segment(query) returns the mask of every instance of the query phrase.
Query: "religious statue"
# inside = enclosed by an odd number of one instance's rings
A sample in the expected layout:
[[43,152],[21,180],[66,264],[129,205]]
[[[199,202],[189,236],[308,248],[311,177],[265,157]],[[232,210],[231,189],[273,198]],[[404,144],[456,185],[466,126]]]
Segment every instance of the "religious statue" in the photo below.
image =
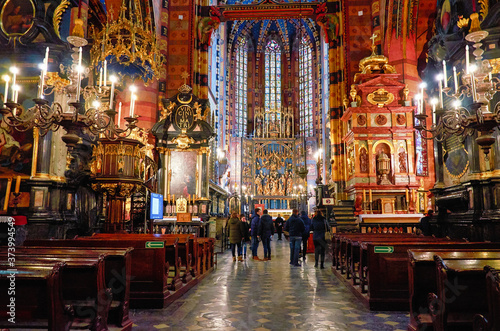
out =
[[262,177],[258,174],[255,179],[255,185],[256,195],[263,195],[263,190]]
[[359,159],[360,165],[360,172],[363,173],[368,173],[368,157],[367,152],[365,148],[361,148],[360,153]]
[[262,138],[262,122],[260,118],[261,117],[257,117],[256,130],[256,137],[260,138],[261,136]]
[[[208,17],[202,18],[198,24],[198,38],[201,44],[208,44],[210,47],[211,36],[213,31],[217,30],[220,24],[220,12],[217,8],[212,6],[210,13],[215,15]],[[215,8],[215,13],[214,11]]]
[[400,173],[405,173],[407,172],[406,161],[406,153],[404,149],[402,148],[401,147],[399,154],[399,169]]

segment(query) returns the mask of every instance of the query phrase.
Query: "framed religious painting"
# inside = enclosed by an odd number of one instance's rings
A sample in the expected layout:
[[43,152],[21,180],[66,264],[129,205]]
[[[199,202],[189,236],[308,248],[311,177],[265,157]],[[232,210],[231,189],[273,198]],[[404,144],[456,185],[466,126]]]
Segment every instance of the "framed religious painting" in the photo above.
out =
[[7,0],[2,6],[0,14],[0,25],[2,32],[8,36],[23,35],[33,26],[33,20],[35,16],[35,4],[30,0]]
[[170,158],[170,167],[171,171],[169,185],[170,183],[170,194],[179,197],[189,198],[188,196],[192,197],[196,193],[197,161],[197,151],[172,151]]

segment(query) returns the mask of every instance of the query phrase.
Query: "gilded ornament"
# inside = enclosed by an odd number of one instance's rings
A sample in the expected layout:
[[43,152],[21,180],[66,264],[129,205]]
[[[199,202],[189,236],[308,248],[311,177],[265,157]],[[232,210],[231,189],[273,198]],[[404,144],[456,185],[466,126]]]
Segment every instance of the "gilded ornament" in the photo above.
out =
[[407,83],[402,91],[403,95],[403,101],[409,101],[408,97],[409,95],[409,90],[408,85]]
[[368,102],[373,105],[377,105],[378,107],[382,107],[391,103],[394,101],[394,95],[383,88],[381,88],[369,94],[368,93],[367,100]]
[[184,133],[183,133],[170,141],[173,143],[177,144],[177,148],[183,149],[187,149],[190,145],[190,144],[195,143],[195,140]]
[[466,27],[468,27],[469,23],[469,18],[460,17],[458,21],[457,20],[457,25],[460,29]]
[[62,0],[61,2],[56,8],[53,15],[53,19],[52,21],[54,30],[57,36],[57,37],[61,38],[59,30],[60,30],[60,23],[62,19],[62,17],[64,13],[70,5],[70,1],[68,0]]

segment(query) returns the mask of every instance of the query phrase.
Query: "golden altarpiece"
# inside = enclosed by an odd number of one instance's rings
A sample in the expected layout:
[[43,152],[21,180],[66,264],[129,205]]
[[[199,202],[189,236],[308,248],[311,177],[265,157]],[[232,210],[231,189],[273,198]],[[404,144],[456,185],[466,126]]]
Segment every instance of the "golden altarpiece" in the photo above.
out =
[[417,177],[416,158],[421,162],[423,157],[420,150],[416,152],[416,142],[413,124],[415,107],[408,101],[408,87],[401,81],[401,77],[389,63],[387,57],[375,54],[374,50],[370,56],[361,60],[359,66],[361,72],[356,74],[350,90],[350,100],[345,100],[346,110],[342,118],[344,125],[343,141],[346,147],[346,192],[351,200],[355,200],[355,213],[359,218],[362,231],[371,231],[372,227],[387,224],[387,230],[409,231],[422,215],[417,213],[416,203],[419,192],[420,183]]

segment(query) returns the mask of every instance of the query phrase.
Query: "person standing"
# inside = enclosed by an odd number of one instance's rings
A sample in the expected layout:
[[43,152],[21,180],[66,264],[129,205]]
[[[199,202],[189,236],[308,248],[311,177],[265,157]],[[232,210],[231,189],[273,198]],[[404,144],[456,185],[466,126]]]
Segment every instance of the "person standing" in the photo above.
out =
[[290,248],[290,264],[294,266],[301,266],[298,261],[299,259],[299,254],[300,246],[305,229],[303,221],[299,218],[297,209],[293,209],[292,214],[288,219],[285,224],[285,231],[289,232]]
[[303,248],[302,249],[302,253],[303,261],[307,260],[306,259],[308,241],[309,239],[310,233],[311,219],[310,219],[305,211],[303,211],[302,210],[300,219],[301,218],[304,224],[305,229],[303,235],[302,240],[302,244]]
[[278,240],[282,240],[282,234],[284,222],[283,218],[282,218],[279,213],[275,221],[275,226],[278,236]]
[[311,227],[311,231],[313,231],[313,238],[315,249],[315,263],[314,267],[317,268],[320,259],[320,268],[324,270],[325,253],[328,245],[325,239],[325,234],[328,229],[328,225],[326,220],[321,211],[318,208],[315,215],[312,220]]
[[426,236],[431,236],[432,234],[430,223],[431,220],[433,215],[433,210],[429,209],[431,210],[428,210],[426,215],[425,216],[421,218],[419,227],[422,232],[423,235]]
[[240,255],[241,249],[241,243],[243,236],[243,230],[241,222],[238,217],[237,213],[233,212],[228,222],[228,236],[232,253],[233,258],[233,262],[236,261],[236,256],[235,249],[237,245],[238,259],[240,261],[242,261],[242,256]]
[[241,244],[243,256],[244,259],[246,259],[247,251],[247,245],[250,241],[250,225],[247,221],[243,213],[242,215],[241,213],[240,218],[242,223],[243,235],[242,241]]
[[271,247],[270,245],[271,237],[274,233],[274,227],[272,217],[268,214],[268,210],[264,208],[263,214],[260,220],[259,229],[259,234],[263,244],[264,252],[264,260],[266,261],[271,260]]
[[256,208],[253,216],[251,222],[251,227],[252,247],[252,256],[253,260],[260,260],[257,254],[259,242],[258,233],[259,226],[260,220],[260,208]]

